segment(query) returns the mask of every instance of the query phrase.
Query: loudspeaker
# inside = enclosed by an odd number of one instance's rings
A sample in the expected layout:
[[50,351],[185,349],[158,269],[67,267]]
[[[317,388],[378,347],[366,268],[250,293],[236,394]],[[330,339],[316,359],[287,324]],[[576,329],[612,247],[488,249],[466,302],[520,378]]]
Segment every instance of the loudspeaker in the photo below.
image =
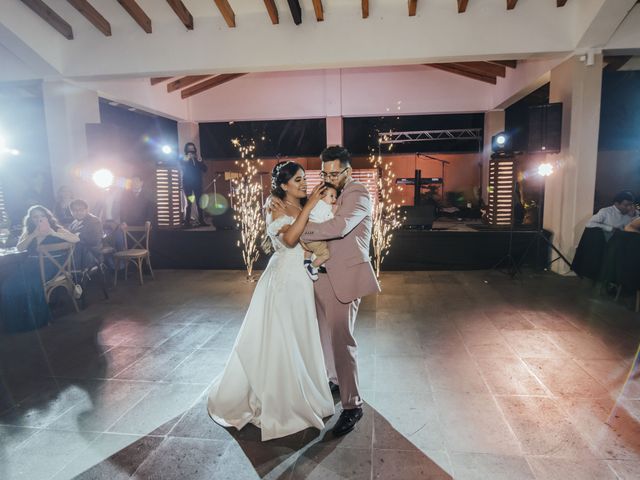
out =
[[403,225],[404,228],[413,229],[431,229],[433,224],[437,217],[437,210],[435,205],[420,205],[418,206],[412,206],[400,207],[401,213],[406,219]]
[[555,153],[560,152],[561,148],[562,124],[562,103],[552,103],[543,105],[529,107],[528,120],[528,146],[527,151],[530,153],[542,152],[547,153]]

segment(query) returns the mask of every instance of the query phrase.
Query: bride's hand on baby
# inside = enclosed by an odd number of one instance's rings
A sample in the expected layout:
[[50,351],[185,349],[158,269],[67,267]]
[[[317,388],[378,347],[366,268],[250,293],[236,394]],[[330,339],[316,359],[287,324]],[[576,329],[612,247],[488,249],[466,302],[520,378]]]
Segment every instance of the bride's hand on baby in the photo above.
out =
[[307,201],[307,205],[312,208],[317,204],[324,195],[326,190],[324,183],[319,183],[313,190]]

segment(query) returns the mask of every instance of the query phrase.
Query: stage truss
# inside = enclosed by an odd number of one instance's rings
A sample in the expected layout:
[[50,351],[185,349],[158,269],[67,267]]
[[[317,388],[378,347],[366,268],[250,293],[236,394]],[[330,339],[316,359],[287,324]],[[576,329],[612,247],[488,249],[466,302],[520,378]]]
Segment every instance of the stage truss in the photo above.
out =
[[434,130],[409,131],[395,132],[391,131],[387,132],[380,132],[378,135],[379,144],[394,144],[429,141],[456,140],[475,140],[481,142],[483,141],[482,128],[476,128],[474,129],[456,129]]

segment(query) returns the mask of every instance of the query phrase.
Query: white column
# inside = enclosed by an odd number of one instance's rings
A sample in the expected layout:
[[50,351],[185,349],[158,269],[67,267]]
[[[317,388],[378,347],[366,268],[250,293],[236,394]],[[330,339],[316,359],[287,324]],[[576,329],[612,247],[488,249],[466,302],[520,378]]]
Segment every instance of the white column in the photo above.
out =
[[[570,259],[574,256],[576,247],[586,223],[593,213],[597,160],[602,78],[602,55],[596,55],[592,65],[588,65],[577,57],[573,57],[551,70],[550,102],[563,102],[562,139],[560,154],[547,154],[547,161],[554,165],[555,173],[546,179],[544,215],[544,228],[552,231],[554,245]],[[570,269],[559,260],[553,264],[553,270],[566,275]]]
[[324,85],[325,89],[324,95],[326,122],[327,145],[342,145],[343,141],[342,110],[342,94],[341,73],[340,69],[325,70]]
[[505,127],[505,110],[493,110],[485,113],[483,130],[484,134],[482,160],[482,198],[485,204],[489,201],[488,200],[489,163],[491,158],[491,141],[493,136],[500,132],[504,131]]
[[326,117],[326,124],[327,146],[332,145],[343,145],[343,126],[342,117]]
[[96,190],[90,182],[80,180],[77,174],[83,167],[88,165],[88,153],[86,131],[86,123],[100,123],[99,105],[97,92],[78,87],[63,81],[45,81],[42,86],[44,104],[45,118],[54,192],[63,184],[71,187],[76,197],[92,201]]

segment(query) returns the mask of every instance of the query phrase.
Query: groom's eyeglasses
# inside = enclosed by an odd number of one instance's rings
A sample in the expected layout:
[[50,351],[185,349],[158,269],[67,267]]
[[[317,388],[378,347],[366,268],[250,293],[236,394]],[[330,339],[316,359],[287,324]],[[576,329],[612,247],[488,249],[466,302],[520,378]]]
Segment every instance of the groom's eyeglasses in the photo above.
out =
[[321,178],[325,179],[327,178],[336,179],[348,169],[350,167],[345,168],[339,172],[331,172],[329,173],[325,172],[321,172],[320,174]]

